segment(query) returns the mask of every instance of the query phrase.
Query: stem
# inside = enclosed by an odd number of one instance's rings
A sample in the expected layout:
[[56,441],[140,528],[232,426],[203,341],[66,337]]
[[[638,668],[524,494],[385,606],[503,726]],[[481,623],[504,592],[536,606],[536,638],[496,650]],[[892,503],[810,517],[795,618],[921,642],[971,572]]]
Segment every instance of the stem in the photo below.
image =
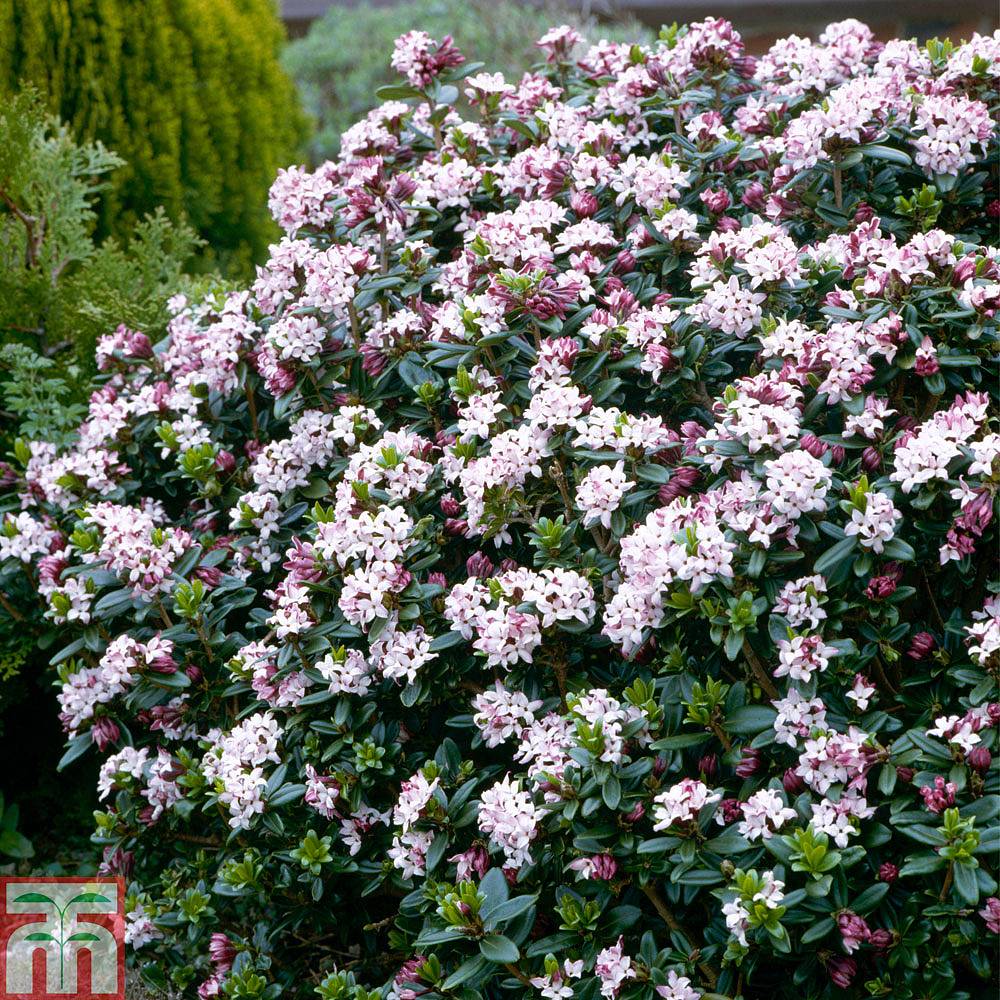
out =
[[880,658],[876,655],[873,659],[873,663],[880,682],[887,689],[890,694],[895,695],[899,693],[890,682],[881,662]]
[[250,415],[252,423],[252,428],[254,439],[259,437],[258,421],[256,408],[253,391],[247,381],[244,386]]
[[0,592],[0,604],[9,615],[16,621],[24,621],[25,617],[12,605],[3,592]]
[[748,640],[744,639],[742,650],[744,656],[750,665],[753,673],[761,687],[772,701],[780,699],[780,694],[757,655],[750,645]]
[[710,728],[723,745],[726,751],[728,752],[732,750],[732,744],[728,736],[717,721],[713,720],[710,724]]
[[348,304],[348,313],[350,320],[351,331],[354,342],[355,349],[359,351],[361,343],[361,337],[358,318],[353,302]]
[[531,985],[530,979],[515,965],[512,963],[504,963],[504,968],[519,980],[523,984],[529,986]]
[[566,484],[564,472],[557,458],[551,466],[550,473],[551,477],[556,483],[563,501],[566,515],[568,521],[572,521],[574,517],[572,501],[569,496]]
[[938,900],[943,902],[946,898],[951,888],[953,879],[954,869],[954,862],[950,862],[948,867],[941,892]]
[[[692,955],[696,951],[680,923],[652,884],[640,887],[671,931],[676,933],[684,940]],[[707,986],[714,991],[717,982],[717,978],[713,970],[707,963],[698,961],[697,966]]]
[[842,210],[843,204],[842,179],[842,175],[838,156],[834,161],[833,175],[835,202],[837,208]]

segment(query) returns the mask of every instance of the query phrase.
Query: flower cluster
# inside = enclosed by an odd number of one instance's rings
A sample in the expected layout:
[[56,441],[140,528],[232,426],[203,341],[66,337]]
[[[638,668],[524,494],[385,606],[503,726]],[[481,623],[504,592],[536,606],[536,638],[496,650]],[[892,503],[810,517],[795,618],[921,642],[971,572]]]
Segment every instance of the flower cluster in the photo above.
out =
[[700,996],[974,996],[988,988],[1000,918],[998,883],[1000,585],[994,571],[1000,462],[996,401],[1000,270],[996,111],[1000,35],[950,43],[879,42],[856,20],[831,25],[816,41],[790,36],[755,61],[730,23],[712,19],[663,32],[653,45],[582,44],[568,27],[545,35],[537,69],[509,82],[419,31],[400,38],[391,61],[403,78],[344,138],[337,161],[281,172],[269,202],[283,233],[249,289],[198,303],[175,299],[168,337],[156,345],[125,327],[103,338],[87,417],[68,447],[19,441],[6,482],[0,538],[4,607],[51,630],[68,764],[97,746],[103,869],[129,877],[129,939],[154,981],[206,997],[520,997],[694,1000]]

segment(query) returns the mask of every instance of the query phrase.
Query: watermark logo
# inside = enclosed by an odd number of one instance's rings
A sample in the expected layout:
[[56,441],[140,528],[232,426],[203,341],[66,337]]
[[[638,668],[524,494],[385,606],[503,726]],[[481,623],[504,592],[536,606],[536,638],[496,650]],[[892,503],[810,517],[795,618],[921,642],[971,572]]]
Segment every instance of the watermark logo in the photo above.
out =
[[79,1000],[124,1000],[124,882],[123,878],[0,877],[0,996],[5,1000],[40,1000],[57,997]]

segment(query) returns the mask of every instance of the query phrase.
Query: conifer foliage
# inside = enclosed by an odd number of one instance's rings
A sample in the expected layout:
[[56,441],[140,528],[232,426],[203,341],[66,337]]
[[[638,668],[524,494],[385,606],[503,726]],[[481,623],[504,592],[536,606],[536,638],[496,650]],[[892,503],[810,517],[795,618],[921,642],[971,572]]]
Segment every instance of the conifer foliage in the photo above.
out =
[[273,232],[262,202],[276,169],[293,160],[306,131],[294,88],[277,61],[284,33],[272,0],[8,0],[0,6],[0,88],[12,92],[28,82],[46,95],[49,106],[81,140],[99,140],[126,160],[99,203],[101,233],[126,235],[140,218],[162,206],[172,220],[186,218],[223,258],[235,254],[238,261],[263,252]]

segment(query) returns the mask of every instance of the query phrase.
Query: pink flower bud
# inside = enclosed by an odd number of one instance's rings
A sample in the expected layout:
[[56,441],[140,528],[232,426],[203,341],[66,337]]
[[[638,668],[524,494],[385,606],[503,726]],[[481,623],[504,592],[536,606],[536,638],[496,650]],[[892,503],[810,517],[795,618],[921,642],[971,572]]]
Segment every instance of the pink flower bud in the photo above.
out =
[[834,985],[841,989],[849,988],[857,972],[857,965],[853,958],[845,956],[832,956],[827,963],[827,971],[831,981]]
[[144,334],[140,332],[131,332],[126,343],[126,350],[129,355],[136,358],[147,359],[153,356],[152,344],[148,337]]
[[634,254],[630,251],[626,250],[622,250],[617,254],[613,268],[614,273],[619,274],[627,274],[634,271],[637,262]]
[[762,212],[766,206],[766,190],[760,182],[754,181],[746,187],[741,197],[742,204],[754,212]]
[[215,456],[215,464],[218,469],[225,473],[230,473],[236,468],[236,460],[232,453],[222,448]]
[[709,211],[715,214],[721,214],[731,205],[731,199],[729,193],[724,189],[707,189],[700,194],[700,199],[705,205]]
[[976,746],[967,753],[966,758],[967,763],[975,770],[982,772],[988,771],[992,762],[992,757],[990,752],[986,747]]
[[236,949],[228,937],[224,933],[216,932],[211,935],[209,946],[209,957],[217,973],[224,973],[230,969],[236,956]]
[[890,884],[894,883],[899,878],[899,870],[898,866],[891,862],[884,862],[879,869],[878,876],[880,881]]
[[719,812],[725,824],[734,822],[742,818],[742,806],[739,800],[735,798],[726,798],[721,801],[719,807]]
[[222,577],[222,571],[217,567],[208,567],[200,566],[195,571],[195,576],[203,582],[209,588],[217,587],[221,581]]
[[873,207],[863,201],[858,204],[854,214],[854,222],[859,225],[869,222],[877,215]]
[[845,910],[838,915],[837,924],[845,950],[849,953],[856,951],[861,945],[869,940],[871,935],[870,929],[863,918],[850,910]]
[[919,632],[911,638],[911,643],[906,655],[913,660],[919,661],[925,658],[936,646],[936,641],[931,633],[925,632]]
[[115,743],[120,737],[120,730],[118,725],[110,718],[103,716],[95,720],[91,730],[92,740],[102,752],[111,744]]
[[645,814],[645,810],[644,805],[640,802],[635,805],[631,811],[622,817],[625,823],[634,824],[643,818]]
[[865,468],[870,471],[877,470],[881,464],[881,456],[876,448],[869,446],[862,451],[862,463]]
[[710,780],[718,774],[719,766],[718,756],[713,753],[702,756],[698,763],[698,771]]
[[800,444],[812,457],[819,459],[823,457],[829,449],[828,445],[811,432],[807,432],[800,440]]
[[782,786],[789,795],[797,795],[802,793],[806,788],[805,783],[801,776],[797,774],[794,768],[788,768],[784,773],[782,779]]
[[595,214],[599,208],[599,202],[595,195],[588,191],[574,191],[570,197],[570,205],[574,213],[581,219],[588,218]]
[[494,565],[487,555],[481,552],[476,552],[466,560],[466,568],[467,572],[470,577],[477,577],[481,579],[486,579],[492,576],[494,572]]
[[741,759],[735,769],[737,776],[744,778],[751,776],[759,770],[762,764],[762,755],[760,750],[752,747],[744,747],[741,752]]

